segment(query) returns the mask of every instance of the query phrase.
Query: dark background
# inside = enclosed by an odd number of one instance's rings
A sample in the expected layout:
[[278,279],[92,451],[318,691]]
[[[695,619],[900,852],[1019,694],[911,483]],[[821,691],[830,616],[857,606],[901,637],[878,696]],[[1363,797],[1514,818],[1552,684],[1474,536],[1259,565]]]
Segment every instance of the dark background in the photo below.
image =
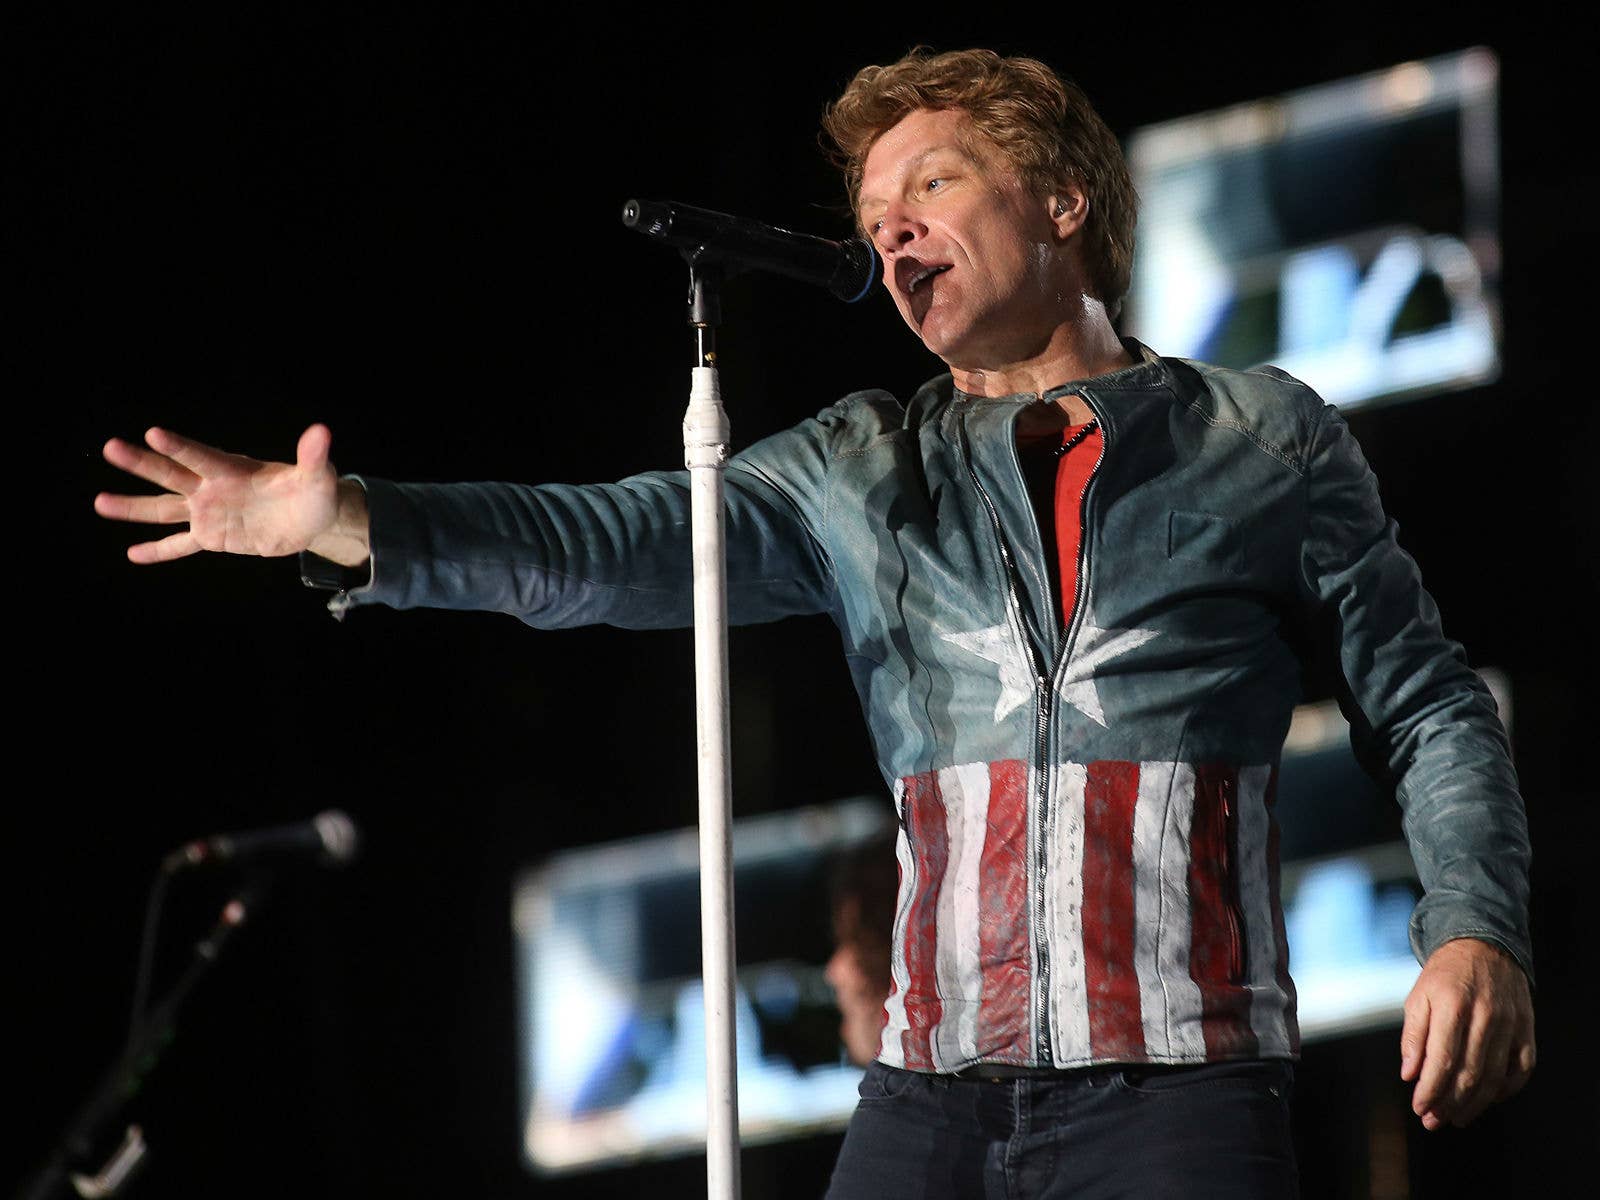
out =
[[[5,232],[20,312],[11,324],[13,509],[11,789],[5,806],[8,1071],[14,1113],[0,1139],[0,1184],[35,1167],[122,1040],[146,890],[162,855],[188,838],[346,808],[364,828],[367,853],[349,872],[289,871],[185,1014],[179,1037],[135,1106],[154,1150],[137,1196],[666,1196],[704,1192],[701,1158],[541,1182],[520,1167],[509,898],[514,872],[554,850],[693,822],[691,636],[596,629],[542,635],[504,616],[361,611],[335,624],[289,562],[207,558],[134,569],[121,556],[134,531],[93,517],[91,495],[120,484],[98,447],[157,423],[259,457],[286,458],[309,421],[329,422],[339,468],[403,479],[595,480],[677,463],[690,357],[679,262],[620,227],[626,196],[670,197],[842,236],[841,189],[816,146],[817,114],[860,64],[889,61],[917,42],[1037,54],[1076,78],[1121,135],[1142,124],[1482,43],[1502,54],[1506,374],[1495,386],[1353,418],[1392,512],[1473,664],[1508,670],[1534,850],[1541,1066],[1529,1090],[1465,1131],[1384,1135],[1404,1102],[1393,1033],[1310,1048],[1301,1072],[1300,1147],[1307,1195],[1367,1195],[1369,1175],[1430,1195],[1536,1191],[1581,1169],[1596,1125],[1589,993],[1578,990],[1592,935],[1593,699],[1575,664],[1592,654],[1596,558],[1589,288],[1595,175],[1591,63],[1582,38],[1521,8],[1492,26],[1356,23],[1341,9],[1297,10],[1261,24],[1225,9],[1177,20],[1059,6],[954,26],[878,9],[831,13],[808,33],[763,32],[590,6],[555,31],[532,5],[459,14],[416,4],[308,15],[233,7],[183,16],[26,21],[12,32],[10,195],[22,215]],[[758,813],[880,788],[833,628],[821,619],[736,631],[732,640],[736,811]],[[736,446],[789,424],[862,385],[909,391],[938,369],[881,296],[852,310],[786,281],[745,278],[731,285],[721,345]],[[825,1185],[836,1137],[745,1151],[748,1196],[813,1196]],[[228,879],[194,878],[173,889],[163,927],[163,982],[214,917]]]

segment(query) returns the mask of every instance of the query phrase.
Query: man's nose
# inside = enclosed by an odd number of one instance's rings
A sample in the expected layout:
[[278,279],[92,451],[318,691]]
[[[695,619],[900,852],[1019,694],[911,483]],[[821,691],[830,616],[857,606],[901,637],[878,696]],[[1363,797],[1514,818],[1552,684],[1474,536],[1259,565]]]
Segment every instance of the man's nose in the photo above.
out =
[[905,206],[891,205],[884,215],[874,236],[874,240],[880,251],[886,254],[900,250],[920,237],[926,236],[926,226],[916,219]]

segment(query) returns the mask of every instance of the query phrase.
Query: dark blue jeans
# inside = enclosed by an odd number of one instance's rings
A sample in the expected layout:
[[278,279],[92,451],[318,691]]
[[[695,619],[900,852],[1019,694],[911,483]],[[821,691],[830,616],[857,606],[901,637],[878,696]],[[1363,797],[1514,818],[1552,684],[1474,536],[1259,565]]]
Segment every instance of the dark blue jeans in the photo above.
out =
[[923,1074],[872,1064],[867,1070],[827,1195],[828,1200],[1084,1200],[1117,1197],[1179,1198],[1221,1197],[1281,1200],[1299,1194],[1289,1115],[1292,1066],[1283,1061],[1256,1061],[1173,1068],[1145,1067],[1096,1068],[1060,1073],[1059,1077],[992,1080]]

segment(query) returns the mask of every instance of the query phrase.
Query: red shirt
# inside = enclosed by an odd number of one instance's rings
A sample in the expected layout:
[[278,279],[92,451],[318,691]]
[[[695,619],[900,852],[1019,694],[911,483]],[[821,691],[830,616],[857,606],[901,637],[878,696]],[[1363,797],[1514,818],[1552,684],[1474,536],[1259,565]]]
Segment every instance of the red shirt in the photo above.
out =
[[[1077,601],[1079,552],[1082,538],[1082,503],[1087,484],[1101,453],[1102,437],[1097,422],[1092,421],[1068,427],[1057,432],[1018,436],[1019,457],[1045,549],[1052,591],[1057,601],[1063,629],[1070,625]],[[1056,553],[1049,553],[1053,541]]]

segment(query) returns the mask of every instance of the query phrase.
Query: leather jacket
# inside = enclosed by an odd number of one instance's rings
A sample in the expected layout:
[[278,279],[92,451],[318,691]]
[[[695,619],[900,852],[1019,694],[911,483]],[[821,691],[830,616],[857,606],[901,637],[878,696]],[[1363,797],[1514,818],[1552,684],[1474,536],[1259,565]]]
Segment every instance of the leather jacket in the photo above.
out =
[[[732,457],[726,468],[730,619],[745,623],[824,611],[835,621],[901,824],[893,977],[880,1058],[889,1065],[944,1072],[981,1062],[1050,1067],[1296,1056],[1299,1046],[1277,881],[1275,769],[1301,681],[1299,647],[1314,638],[1335,649],[1345,685],[1342,701],[1363,759],[1392,777],[1424,893],[1411,922],[1419,962],[1446,940],[1471,935],[1499,944],[1531,971],[1527,918],[1529,839],[1505,736],[1489,692],[1441,630],[1436,609],[1380,504],[1376,483],[1342,417],[1304,385],[1272,367],[1244,373],[1159,356],[1131,341],[1135,365],[1045,393],[1082,395],[1102,427],[1102,452],[1083,498],[1076,611],[1063,629],[1015,448],[1015,417],[1039,397],[968,398],[942,375],[903,405],[885,391],[862,391]],[[403,485],[368,479],[373,581],[334,603],[503,610],[543,629],[603,622],[633,628],[691,624],[688,474],[663,470],[604,485]]]

